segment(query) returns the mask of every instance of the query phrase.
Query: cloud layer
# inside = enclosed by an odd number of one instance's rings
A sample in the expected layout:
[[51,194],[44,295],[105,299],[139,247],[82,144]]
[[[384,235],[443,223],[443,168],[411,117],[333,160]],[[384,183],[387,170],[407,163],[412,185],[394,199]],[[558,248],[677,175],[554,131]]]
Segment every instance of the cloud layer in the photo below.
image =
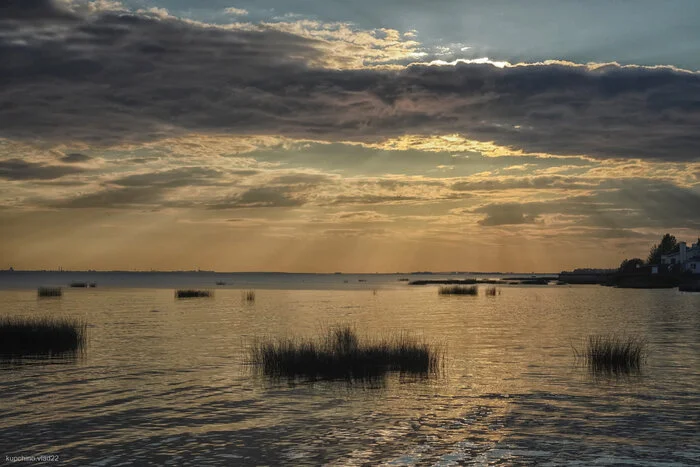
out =
[[[353,25],[284,17],[273,23],[208,24],[174,17],[161,8],[128,12],[117,1],[29,0],[0,3],[0,255],[18,267],[43,267],[47,256],[68,267],[190,267],[192,262],[215,269],[336,270],[495,269],[528,270],[618,264],[623,256],[640,256],[665,230],[693,240],[700,229],[700,132],[700,74],[671,68],[552,62],[514,65],[481,59],[431,65],[413,31],[405,34],[389,29],[359,30]],[[225,15],[221,4],[217,10],[224,21],[241,20],[242,10]],[[244,19],[260,17],[250,4],[234,4],[250,10]]]
[[621,67],[614,64],[596,67],[561,63],[500,67],[470,62],[444,66],[410,65],[392,69],[373,68],[331,69],[329,54],[333,44],[332,34],[317,38],[288,26],[239,24],[221,28],[153,13],[105,12],[84,17],[59,9],[47,1],[11,2],[0,22],[0,137],[55,142],[81,141],[101,145],[144,141],[191,132],[282,136],[330,141],[379,141],[407,134],[455,134],[529,152],[562,155],[581,154],[601,158],[641,158],[676,161],[697,161],[700,134],[700,74],[668,68]]

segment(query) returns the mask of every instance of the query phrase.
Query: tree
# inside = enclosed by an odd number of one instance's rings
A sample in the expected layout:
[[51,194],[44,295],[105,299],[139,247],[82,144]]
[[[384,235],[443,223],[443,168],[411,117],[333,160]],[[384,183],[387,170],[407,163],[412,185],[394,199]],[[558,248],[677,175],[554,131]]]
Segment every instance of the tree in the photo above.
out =
[[640,258],[634,258],[632,259],[627,259],[623,260],[619,268],[619,271],[625,273],[635,272],[638,268],[644,266],[644,261]]
[[667,233],[662,238],[661,242],[651,248],[649,256],[647,260],[647,264],[659,264],[661,261],[661,256],[667,254],[673,253],[678,247],[678,243],[676,237],[672,235]]

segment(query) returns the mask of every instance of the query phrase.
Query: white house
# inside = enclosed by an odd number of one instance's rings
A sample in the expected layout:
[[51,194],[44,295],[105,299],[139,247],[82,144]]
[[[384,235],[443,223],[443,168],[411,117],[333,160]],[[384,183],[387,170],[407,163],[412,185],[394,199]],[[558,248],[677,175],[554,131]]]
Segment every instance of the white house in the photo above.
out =
[[688,248],[686,242],[679,242],[679,246],[678,251],[661,256],[661,265],[671,265],[680,264],[683,271],[688,271],[696,274],[700,274],[700,241]]

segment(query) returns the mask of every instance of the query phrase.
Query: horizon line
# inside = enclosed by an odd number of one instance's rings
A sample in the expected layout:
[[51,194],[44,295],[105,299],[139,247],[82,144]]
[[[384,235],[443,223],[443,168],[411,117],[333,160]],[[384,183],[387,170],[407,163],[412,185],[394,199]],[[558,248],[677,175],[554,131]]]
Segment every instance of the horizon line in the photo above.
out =
[[[415,275],[425,274],[444,275],[469,274],[497,274],[504,275],[509,274],[532,275],[558,274],[566,270],[558,271],[537,272],[530,271],[526,272],[520,271],[431,271],[428,270],[420,271],[368,272],[344,272],[340,271],[326,272],[253,271],[227,271],[205,270],[196,269],[192,270],[122,270],[118,269],[110,270],[86,269],[87,270],[51,269],[15,269],[9,268],[0,270],[0,273],[28,273],[45,272],[68,273],[203,273],[226,274],[294,274],[317,275]],[[570,270],[573,271],[578,269],[593,270],[609,270],[617,268],[591,268],[577,268]]]

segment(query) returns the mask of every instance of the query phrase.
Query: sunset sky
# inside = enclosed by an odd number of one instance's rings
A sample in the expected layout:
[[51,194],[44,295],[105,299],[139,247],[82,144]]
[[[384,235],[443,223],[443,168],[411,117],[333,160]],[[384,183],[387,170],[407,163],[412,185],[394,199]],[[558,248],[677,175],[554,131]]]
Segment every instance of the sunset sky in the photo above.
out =
[[404,1],[264,0],[229,2],[221,0],[95,1],[0,0],[0,269],[211,269],[220,271],[371,272],[434,270],[552,272],[579,267],[616,267],[624,257],[642,256],[667,231],[690,243],[700,237],[700,3],[696,0],[638,1],[576,0],[418,0]]

